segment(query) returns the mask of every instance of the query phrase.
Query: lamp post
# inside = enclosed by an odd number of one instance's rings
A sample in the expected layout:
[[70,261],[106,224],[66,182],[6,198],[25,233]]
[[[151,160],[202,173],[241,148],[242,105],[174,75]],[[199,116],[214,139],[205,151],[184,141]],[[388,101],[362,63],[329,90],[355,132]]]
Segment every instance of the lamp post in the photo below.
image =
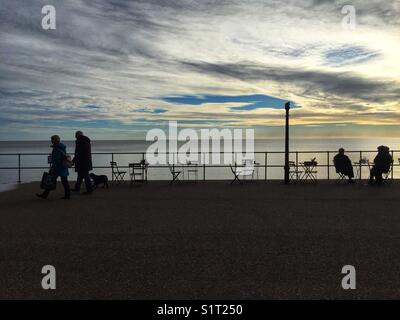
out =
[[285,117],[285,157],[284,176],[285,184],[289,184],[290,183],[289,174],[289,117],[290,103],[289,101],[285,103],[286,116]]

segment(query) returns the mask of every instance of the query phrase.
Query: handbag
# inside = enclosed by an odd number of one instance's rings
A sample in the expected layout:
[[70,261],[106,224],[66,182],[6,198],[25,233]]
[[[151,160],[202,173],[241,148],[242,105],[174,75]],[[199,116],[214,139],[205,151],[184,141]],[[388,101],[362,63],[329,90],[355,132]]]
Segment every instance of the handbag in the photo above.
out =
[[65,155],[64,153],[64,156],[62,164],[64,168],[72,168],[73,166],[73,162],[70,155]]
[[57,183],[56,182],[56,177],[52,174],[48,172],[44,172],[42,178],[40,185],[40,188],[46,190],[55,190],[56,188]]

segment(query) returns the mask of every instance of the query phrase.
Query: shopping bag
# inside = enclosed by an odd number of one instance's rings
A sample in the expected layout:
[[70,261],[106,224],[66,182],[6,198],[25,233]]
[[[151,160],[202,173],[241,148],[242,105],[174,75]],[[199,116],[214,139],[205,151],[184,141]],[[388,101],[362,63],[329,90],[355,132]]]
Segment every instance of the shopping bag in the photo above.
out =
[[42,178],[40,186],[41,189],[48,190],[52,190],[56,189],[56,178],[53,174],[46,172],[44,172]]

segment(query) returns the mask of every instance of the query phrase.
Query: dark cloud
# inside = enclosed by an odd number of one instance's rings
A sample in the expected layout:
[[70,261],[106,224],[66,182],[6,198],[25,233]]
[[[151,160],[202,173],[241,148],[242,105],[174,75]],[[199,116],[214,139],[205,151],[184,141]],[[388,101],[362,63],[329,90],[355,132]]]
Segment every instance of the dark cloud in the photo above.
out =
[[202,72],[212,73],[217,76],[234,78],[246,81],[274,81],[283,85],[289,83],[296,87],[300,88],[302,94],[311,94],[316,95],[320,94],[351,98],[355,100],[364,100],[374,102],[385,102],[392,101],[400,98],[400,90],[397,83],[393,81],[389,81],[370,79],[365,78],[349,72],[340,72],[336,73],[317,70],[311,70],[297,69],[285,67],[267,66],[249,63],[225,64],[216,64],[204,62],[196,62],[182,61],[181,63],[189,68]]
[[367,1],[358,0],[351,4],[355,6],[357,15],[357,19],[360,24],[367,25],[374,25],[382,27],[387,26],[396,26],[400,25],[400,4],[398,0],[391,0],[383,1],[379,0]]

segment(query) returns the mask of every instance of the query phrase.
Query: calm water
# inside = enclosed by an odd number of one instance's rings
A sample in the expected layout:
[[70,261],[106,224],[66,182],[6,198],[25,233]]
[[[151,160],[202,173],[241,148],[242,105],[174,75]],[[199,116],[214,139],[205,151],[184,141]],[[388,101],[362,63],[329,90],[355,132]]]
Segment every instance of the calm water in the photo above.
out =
[[[300,153],[298,158],[299,162],[316,157],[319,164],[324,165],[331,163],[335,153],[330,154],[329,161],[326,153],[319,153],[315,151],[336,151],[340,146],[349,151],[369,150],[374,151],[379,144],[387,145],[393,150],[400,150],[400,139],[343,139],[339,140],[329,139],[320,140],[316,139],[291,139],[290,151],[313,151],[309,153]],[[1,155],[7,153],[42,153],[46,155],[22,155],[21,160],[21,167],[42,167],[47,166],[47,156],[50,151],[49,142],[43,141],[12,142],[0,142],[0,163],[0,167],[14,167],[18,165],[18,157],[14,155]],[[92,141],[92,153],[145,152],[150,143],[145,141]],[[267,169],[267,179],[281,179],[283,175],[283,169],[277,166],[283,166],[283,154],[268,154],[267,164],[275,166]],[[265,152],[284,151],[284,140],[273,139],[269,140],[255,140],[255,151]],[[206,168],[206,179],[230,179],[232,175],[229,168]],[[40,180],[42,173],[45,169],[24,169],[21,173],[21,181],[26,182]],[[13,169],[1,169],[0,174],[0,183],[11,183],[18,181],[18,171]],[[149,173],[149,179],[159,180],[170,179],[170,173],[168,168],[150,168]],[[142,155],[115,155],[114,159],[121,166],[126,166],[130,163],[140,161]],[[99,155],[93,154],[94,167],[108,167],[111,160],[111,155]],[[111,169],[97,168],[93,171],[98,174],[107,174],[111,179]],[[318,178],[327,179],[327,168],[319,167],[318,172]],[[256,162],[263,166],[265,162],[265,154],[256,154]],[[74,153],[74,141],[66,141],[67,152]],[[359,152],[347,153],[354,162],[359,159]],[[259,179],[265,179],[265,168],[258,168]],[[370,160],[374,158],[375,152],[367,152],[362,155]],[[395,177],[400,178],[400,166],[394,169]],[[400,152],[395,152],[394,157],[396,165],[400,156]],[[329,174],[333,179],[336,175],[332,167]],[[73,168],[70,172],[72,181],[76,177]],[[367,177],[368,171],[366,167],[362,176]],[[199,172],[199,178],[204,177],[202,168]],[[295,160],[294,153],[290,159]]]

